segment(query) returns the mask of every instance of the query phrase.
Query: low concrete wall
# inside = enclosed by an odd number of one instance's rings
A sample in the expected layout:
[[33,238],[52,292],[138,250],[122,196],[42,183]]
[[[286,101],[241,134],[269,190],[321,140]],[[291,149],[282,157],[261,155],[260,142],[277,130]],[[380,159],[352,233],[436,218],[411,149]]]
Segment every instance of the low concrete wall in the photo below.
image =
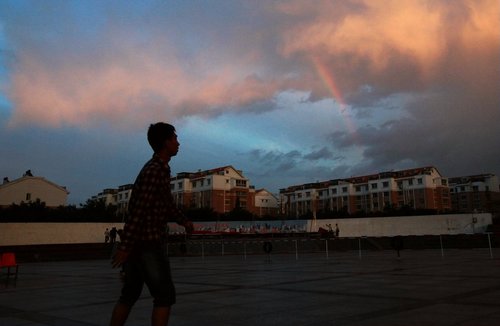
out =
[[316,230],[320,227],[327,228],[325,224],[330,224],[334,226],[338,224],[340,231],[340,236],[351,237],[358,237],[362,236],[377,237],[404,235],[425,235],[466,234],[481,233],[485,232],[488,225],[492,223],[492,214],[488,213],[478,213],[476,214],[459,214],[437,215],[413,216],[371,218],[324,220],[311,221],[312,225],[310,229]]
[[17,245],[50,244],[94,243],[104,242],[104,233],[105,229],[115,227],[118,229],[123,228],[123,223],[0,223],[0,246]]
[[[483,233],[486,229],[487,225],[492,224],[492,215],[487,213],[479,214],[463,214],[394,217],[372,218],[316,220],[262,221],[255,222],[243,221],[235,221],[219,223],[213,222],[195,223],[195,229],[212,229],[225,230],[233,228],[251,228],[261,233],[268,232],[270,227],[275,229],[289,227],[290,230],[305,231],[317,231],[319,227],[327,228],[327,224],[334,226],[338,223],[340,230],[340,237],[358,237],[362,236],[375,237],[402,235],[434,235]],[[115,227],[119,229],[123,228],[123,223],[0,223],[0,246],[52,244],[97,243],[104,242],[104,229]],[[176,231],[183,231],[172,223],[171,230]]]

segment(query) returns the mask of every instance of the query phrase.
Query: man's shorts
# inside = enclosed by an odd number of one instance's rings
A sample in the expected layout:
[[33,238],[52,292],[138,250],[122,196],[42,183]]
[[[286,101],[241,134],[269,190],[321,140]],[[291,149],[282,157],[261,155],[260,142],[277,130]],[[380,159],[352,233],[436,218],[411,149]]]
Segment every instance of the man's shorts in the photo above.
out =
[[124,265],[124,284],[119,302],[132,306],[140,297],[145,282],[151,295],[154,299],[154,307],[165,307],[173,305],[176,301],[176,294],[174,285],[171,278],[171,273],[169,261],[163,246],[157,246],[154,248],[148,248],[132,253],[127,261]]

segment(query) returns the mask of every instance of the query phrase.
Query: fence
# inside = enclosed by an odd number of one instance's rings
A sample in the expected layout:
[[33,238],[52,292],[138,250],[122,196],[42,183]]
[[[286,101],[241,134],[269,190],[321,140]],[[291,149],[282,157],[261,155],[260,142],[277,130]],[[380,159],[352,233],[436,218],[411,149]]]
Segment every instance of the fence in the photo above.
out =
[[248,255],[277,254],[287,254],[294,255],[297,260],[302,253],[324,253],[326,260],[333,251],[356,251],[360,259],[365,251],[394,250],[398,251],[407,250],[440,249],[441,255],[445,256],[446,249],[464,249],[483,248],[488,250],[490,258],[494,257],[493,247],[499,247],[499,238],[491,233],[481,234],[412,236],[398,237],[366,237],[328,238],[303,234],[299,235],[283,236],[240,237],[224,236],[198,236],[190,238],[179,237],[170,239],[167,248],[168,254],[172,256],[184,255],[201,257],[217,255],[241,255],[245,260]]

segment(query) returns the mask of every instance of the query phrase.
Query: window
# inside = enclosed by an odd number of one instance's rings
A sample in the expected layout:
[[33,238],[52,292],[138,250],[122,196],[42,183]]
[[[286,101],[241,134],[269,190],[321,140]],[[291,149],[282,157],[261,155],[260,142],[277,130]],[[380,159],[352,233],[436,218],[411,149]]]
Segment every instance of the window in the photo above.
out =
[[210,185],[211,184],[211,180],[209,179],[207,179],[207,185]]
[[385,181],[383,183],[383,187],[385,188],[389,187],[389,182]]
[[413,179],[409,179],[408,182],[409,185],[413,185]]
[[374,184],[371,184],[371,188],[373,189],[377,189],[378,185],[376,183],[372,183]]
[[182,189],[182,182],[179,182],[178,184],[178,188],[181,189]]
[[236,180],[236,186],[242,187],[246,187],[246,180]]
[[29,201],[31,200],[31,193],[26,193],[26,200]]
[[306,192],[306,197],[310,197],[310,192]]
[[360,192],[361,190],[361,186],[356,186],[355,189],[356,192]]
[[343,193],[347,193],[348,192],[348,188],[346,187],[342,187],[342,191]]
[[417,181],[417,182],[419,185],[423,184],[423,179],[422,178],[418,178]]

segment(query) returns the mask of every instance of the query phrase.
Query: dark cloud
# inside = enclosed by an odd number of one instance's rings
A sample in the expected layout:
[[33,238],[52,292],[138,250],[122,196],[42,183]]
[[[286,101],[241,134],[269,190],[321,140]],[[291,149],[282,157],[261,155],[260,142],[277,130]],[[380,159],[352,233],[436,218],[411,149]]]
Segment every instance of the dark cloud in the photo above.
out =
[[322,147],[321,149],[317,150],[303,156],[304,159],[308,160],[312,160],[329,159],[333,158],[334,155],[332,151],[326,147]]

